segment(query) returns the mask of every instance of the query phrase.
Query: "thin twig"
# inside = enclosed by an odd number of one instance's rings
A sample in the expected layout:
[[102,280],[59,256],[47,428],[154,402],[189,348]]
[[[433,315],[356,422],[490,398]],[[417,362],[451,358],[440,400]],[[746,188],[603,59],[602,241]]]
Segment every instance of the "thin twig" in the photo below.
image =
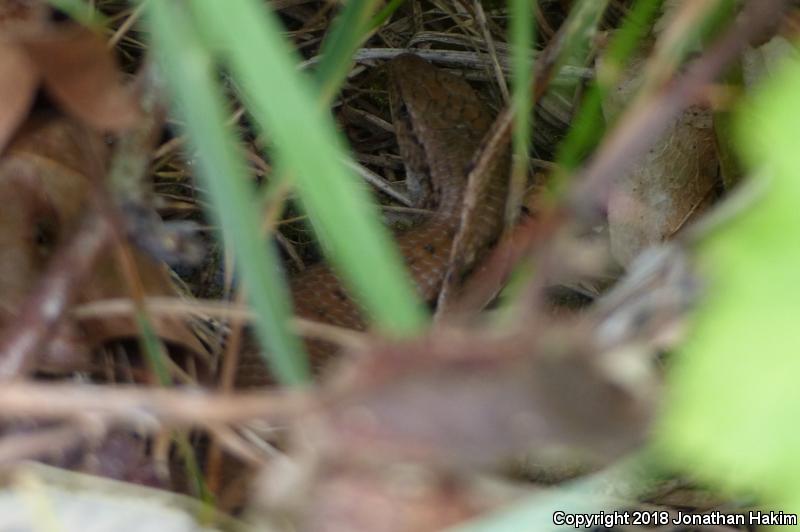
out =
[[786,0],[751,0],[746,5],[737,19],[709,49],[689,65],[684,74],[660,90],[640,98],[620,119],[617,126],[604,140],[595,156],[586,168],[575,177],[578,184],[570,199],[575,213],[582,217],[597,218],[605,209],[612,179],[626,171],[648,147],[652,145],[677,116],[696,100],[706,86],[713,82],[750,42],[772,27],[787,4]]
[[[194,300],[164,297],[147,297],[144,301],[150,314],[157,315],[167,315],[179,313],[212,317],[223,320],[232,319],[251,321],[256,318],[254,312],[246,306],[212,300]],[[365,345],[366,335],[360,332],[294,316],[291,320],[291,327],[296,333],[305,337],[318,339],[351,349],[360,349]],[[133,316],[135,309],[133,303],[128,299],[117,298],[115,299],[99,300],[79,305],[73,309],[73,315],[79,319],[89,319],[99,317]]]
[[309,392],[283,392],[273,391],[245,392],[233,394],[205,393],[198,390],[182,390],[155,388],[143,388],[139,386],[113,386],[20,382],[9,382],[0,387],[0,417],[26,417],[38,419],[79,419],[87,415],[99,415],[105,420],[127,424],[152,432],[164,425],[190,427],[201,427],[211,424],[239,422],[256,419],[269,419],[278,422],[294,419],[301,414],[309,412],[316,404]]
[[0,380],[8,380],[31,371],[36,363],[39,350],[52,339],[65,312],[72,302],[77,291],[88,279],[96,259],[109,242],[112,234],[112,229],[105,219],[93,213],[85,218],[78,231],[67,245],[58,250],[37,287],[27,299],[14,323],[7,327],[5,336],[0,339]]

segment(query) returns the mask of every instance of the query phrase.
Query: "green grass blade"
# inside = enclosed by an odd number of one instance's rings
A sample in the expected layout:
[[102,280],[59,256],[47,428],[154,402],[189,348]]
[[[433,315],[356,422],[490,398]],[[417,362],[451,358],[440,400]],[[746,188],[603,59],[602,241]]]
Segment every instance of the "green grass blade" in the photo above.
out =
[[342,11],[333,22],[330,30],[323,44],[321,52],[322,58],[314,75],[320,88],[320,102],[323,106],[327,106],[333,98],[346,76],[352,63],[352,55],[358,47],[370,33],[370,19],[378,4],[377,0],[358,0],[347,2]]
[[298,192],[316,234],[329,260],[356,298],[383,331],[400,336],[418,332],[426,324],[426,315],[413,292],[408,275],[386,229],[380,223],[377,210],[364,185],[343,163],[346,152],[328,113],[320,110],[309,79],[297,72],[295,56],[282,36],[279,22],[256,0],[240,0],[236,2],[219,2],[215,0],[197,0],[191,4],[197,18],[217,43],[221,43],[225,61],[242,92],[249,111],[273,143],[277,158],[295,177]]
[[210,192],[209,196],[226,238],[232,243],[251,303],[258,316],[255,326],[262,344],[268,348],[270,365],[277,379],[286,384],[299,384],[307,381],[309,376],[307,360],[300,342],[287,328],[287,320],[290,314],[289,294],[280,274],[276,252],[259,236],[259,226],[254,193],[243,161],[237,152],[234,138],[225,124],[228,115],[215,75],[211,58],[195,34],[180,4],[171,2],[150,2],[148,12],[157,56],[168,80],[172,95],[198,157],[200,174]]
[[800,391],[798,387],[800,332],[798,325],[800,253],[796,237],[800,224],[800,160],[797,156],[797,139],[800,132],[800,61],[792,54],[779,70],[766,79],[748,107],[737,116],[738,145],[744,160],[756,171],[749,192],[757,195],[750,209],[726,223],[699,244],[698,255],[708,284],[708,295],[698,313],[691,336],[673,361],[666,413],[657,434],[667,460],[703,480],[710,480],[731,490],[757,495],[763,503],[789,513],[800,513],[800,424]]
[[[564,42],[555,61],[555,73],[557,74],[566,66],[582,66],[586,64],[589,58],[591,45],[598,28],[602,15],[608,5],[608,0],[578,0],[573,5],[567,18],[563,24],[563,33],[560,38]],[[561,95],[568,101],[573,101],[580,82],[577,78],[570,83],[549,86],[547,91]],[[560,197],[565,181],[562,175],[555,173],[549,181],[548,186],[553,197]]]
[[369,25],[371,29],[376,29],[392,16],[395,11],[406,1],[404,0],[390,0],[372,19]]
[[599,69],[597,80],[591,85],[584,98],[567,136],[558,149],[556,159],[565,174],[577,168],[584,158],[595,146],[605,131],[605,122],[602,115],[601,104],[608,90],[618,82],[626,62],[633,54],[646,35],[661,5],[663,0],[639,0],[634,5],[618,30],[614,34],[604,55],[602,65]]
[[88,3],[84,0],[46,0],[50,5],[68,15],[74,20],[85,26],[96,29],[107,27],[109,23],[108,19],[93,5]]
[[533,6],[528,0],[511,0],[509,6],[511,17],[509,32],[512,49],[512,101],[515,109],[512,145],[513,160],[509,197],[513,201],[509,201],[506,207],[506,223],[510,226],[518,215],[528,173],[531,130],[533,123],[531,82],[533,73],[531,61],[535,27],[533,20]]

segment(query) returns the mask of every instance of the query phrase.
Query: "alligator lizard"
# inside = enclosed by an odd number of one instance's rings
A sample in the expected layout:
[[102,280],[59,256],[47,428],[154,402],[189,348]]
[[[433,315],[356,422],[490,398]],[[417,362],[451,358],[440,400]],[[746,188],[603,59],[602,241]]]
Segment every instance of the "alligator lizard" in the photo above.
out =
[[[415,55],[402,54],[389,63],[391,110],[399,146],[405,163],[411,196],[419,205],[432,209],[433,213],[421,224],[398,235],[397,242],[421,298],[429,303],[435,300],[447,271],[453,239],[459,229],[463,199],[472,160],[492,122],[491,112],[465,80],[437,68]],[[291,289],[297,316],[347,328],[363,330],[366,324],[357,306],[348,296],[335,275],[324,263],[311,267],[291,280]],[[482,195],[477,214],[467,236],[468,247],[477,256],[494,242],[502,229],[503,212],[507,191],[508,155],[503,154],[503,163],[494,165]],[[265,383],[265,369],[260,358],[252,354],[243,357],[237,375],[237,386],[254,386]],[[333,346],[317,340],[309,340],[306,345],[316,367],[332,353]]]

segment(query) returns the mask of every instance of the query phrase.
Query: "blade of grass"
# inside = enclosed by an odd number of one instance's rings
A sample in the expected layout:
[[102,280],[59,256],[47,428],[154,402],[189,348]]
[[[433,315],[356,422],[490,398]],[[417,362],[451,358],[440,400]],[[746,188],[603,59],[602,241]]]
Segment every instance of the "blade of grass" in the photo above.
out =
[[362,183],[344,165],[345,150],[328,113],[320,110],[308,79],[296,71],[294,54],[282,36],[279,22],[257,0],[242,0],[230,3],[213,0],[197,0],[191,4],[198,21],[215,41],[221,44],[225,61],[242,90],[248,109],[259,126],[274,143],[277,159],[295,175],[298,192],[317,236],[330,262],[377,325],[387,333],[405,335],[419,332],[426,322],[425,313],[413,293],[408,275],[386,230],[379,221],[377,210]]
[[532,101],[533,93],[531,89],[533,68],[531,62],[531,49],[534,38],[535,26],[533,22],[533,7],[528,0],[512,0],[509,5],[511,17],[509,33],[512,47],[512,103],[515,108],[512,143],[512,166],[510,186],[506,208],[506,225],[510,227],[515,222],[519,212],[529,167],[529,154],[531,130],[533,126]]
[[585,65],[591,46],[602,16],[608,4],[608,0],[580,0],[573,5],[565,24],[567,28],[563,36],[566,42],[562,50],[557,64],[559,68],[567,63]]
[[[515,36],[514,65],[515,77],[518,73],[531,69],[527,75],[529,95],[517,94],[517,90],[522,88],[519,80],[515,86],[515,104],[513,144],[514,151],[512,183],[510,194],[518,194],[525,181],[528,158],[529,128],[524,125],[528,120],[525,111],[542,94],[542,90],[549,92],[554,90],[564,94],[571,98],[579,83],[579,79],[573,79],[571,83],[556,87],[549,83],[565,67],[576,63],[585,64],[590,44],[596,32],[600,19],[608,0],[579,0],[574,5],[558,34],[550,44],[544,54],[535,54],[538,62],[536,71],[525,64],[530,61],[531,54],[523,58],[526,48],[516,46],[516,39],[524,39],[526,29],[512,27],[512,31],[521,32],[520,36]],[[516,277],[518,281],[510,290],[508,286],[503,292],[503,299],[509,302],[518,300],[519,293],[512,291],[525,285],[524,279],[533,275],[535,268],[530,265],[519,265]],[[519,209],[520,196],[509,202],[506,213],[507,219],[514,217]],[[513,12],[512,22],[518,17],[531,17],[530,13]],[[525,2],[520,2],[520,6],[513,9],[529,9]],[[534,71],[538,72],[534,80],[529,74]],[[552,66],[552,76],[544,73],[549,71]],[[534,84],[537,80],[543,82]]]
[[360,0],[346,3],[342,11],[333,22],[330,30],[322,46],[321,54],[322,58],[315,73],[315,78],[320,88],[319,101],[324,108],[328,106],[344,80],[352,64],[352,56],[355,51],[371,32],[371,16],[378,4],[378,0]]
[[[598,1],[582,0],[574,5],[565,22],[566,30],[561,37],[565,42],[557,60],[557,72],[566,64],[577,64],[582,66],[587,63],[592,41],[596,34],[602,15],[608,4],[607,0]],[[556,173],[549,181],[548,186],[557,196],[564,180]],[[556,89],[570,102],[573,98],[578,85],[577,82],[570,86]]]
[[107,27],[109,23],[108,19],[94,6],[89,4],[84,0],[46,0],[50,5],[68,15],[74,20],[88,27],[96,29]]
[[556,159],[564,174],[574,171],[583,159],[596,145],[605,130],[605,122],[602,115],[601,104],[608,90],[616,84],[622,73],[624,64],[631,57],[651,26],[663,0],[639,0],[634,5],[617,31],[613,35],[601,64],[598,68],[597,79],[591,85],[583,99],[582,103],[566,137],[559,147]]
[[214,215],[219,218],[225,238],[232,242],[251,303],[258,316],[256,330],[263,345],[268,348],[269,363],[277,379],[284,384],[298,384],[307,382],[309,376],[307,359],[300,342],[286,327],[290,312],[289,295],[279,271],[278,259],[273,248],[265,244],[259,235],[255,195],[250,185],[245,165],[237,151],[233,136],[225,126],[228,114],[215,75],[211,58],[193,30],[180,4],[169,2],[151,2],[147,7],[157,57],[168,80],[172,95],[198,157],[200,174],[208,188]]
[[394,12],[406,1],[404,0],[390,0],[373,18],[370,23],[370,28],[375,29],[380,26],[391,17]]
[[705,482],[709,482],[733,492],[753,494],[768,508],[794,514],[800,511],[800,457],[796,451],[800,442],[800,399],[797,382],[800,366],[797,350],[800,340],[797,313],[800,290],[796,275],[800,267],[800,250],[795,244],[800,221],[800,160],[797,155],[798,118],[800,114],[800,61],[793,54],[787,57],[778,71],[771,72],[735,116],[737,149],[751,173],[747,187],[738,191],[750,208],[727,220],[696,244],[698,265],[707,283],[707,296],[697,311],[691,334],[671,361],[669,387],[663,417],[654,435],[665,460]]

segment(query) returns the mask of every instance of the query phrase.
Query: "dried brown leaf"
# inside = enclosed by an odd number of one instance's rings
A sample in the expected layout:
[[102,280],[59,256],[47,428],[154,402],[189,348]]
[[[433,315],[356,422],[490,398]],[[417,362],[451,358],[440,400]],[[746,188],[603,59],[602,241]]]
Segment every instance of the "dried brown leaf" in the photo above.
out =
[[[42,121],[30,121],[0,161],[0,201],[5,205],[0,214],[0,330],[14,322],[17,313],[48,267],[52,256],[77,230],[89,203],[93,187],[98,186],[89,175],[86,151],[80,147],[80,128],[65,119],[50,119]],[[132,318],[108,319],[98,318],[80,324],[69,321],[62,323],[45,355],[47,363],[61,367],[80,366],[90,348],[105,340],[137,336],[138,330]],[[129,296],[127,286],[119,272],[113,256],[105,256],[94,267],[90,282],[78,290],[76,299],[83,302]],[[147,295],[176,295],[164,266],[134,251],[134,258]],[[183,320],[168,318],[155,322],[156,332],[164,338],[201,353],[203,348]]]
[[0,110],[0,152],[8,142],[24,119],[31,105],[39,79],[38,73],[26,54],[15,46],[0,42],[0,101],[4,102]]
[[[717,180],[717,157],[710,109],[697,105],[688,108],[666,130],[657,143],[653,145],[633,169],[615,179],[610,192],[607,209],[612,254],[620,264],[628,266],[645,248],[662,242],[681,228],[688,220],[704,210],[712,198]],[[615,116],[631,99],[642,82],[642,60],[631,63],[616,90],[612,92],[604,103],[604,110],[607,116]]]
[[133,126],[140,117],[139,109],[131,91],[123,84],[115,60],[99,36],[84,28],[59,28],[34,37],[21,39],[20,43],[37,67],[50,94],[69,112],[96,129],[118,131]]
[[30,27],[40,24],[46,20],[48,9],[46,3],[40,0],[3,0],[0,4],[0,31],[6,32],[18,30],[24,26]]

